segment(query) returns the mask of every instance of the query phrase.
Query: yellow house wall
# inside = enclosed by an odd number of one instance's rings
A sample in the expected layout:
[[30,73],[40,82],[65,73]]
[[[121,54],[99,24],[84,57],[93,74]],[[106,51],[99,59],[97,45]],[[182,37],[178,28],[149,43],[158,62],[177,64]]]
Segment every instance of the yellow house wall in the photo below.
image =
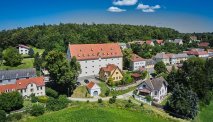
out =
[[114,73],[110,76],[113,78],[113,81],[118,81],[122,80],[123,76],[119,69],[117,68],[116,70],[111,72],[112,73]]

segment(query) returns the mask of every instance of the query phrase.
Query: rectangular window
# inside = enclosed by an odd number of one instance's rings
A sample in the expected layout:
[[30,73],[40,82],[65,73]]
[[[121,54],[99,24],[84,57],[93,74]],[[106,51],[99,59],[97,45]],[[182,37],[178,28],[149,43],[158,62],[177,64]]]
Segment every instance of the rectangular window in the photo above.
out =
[[37,87],[37,90],[39,90],[39,87]]
[[40,89],[42,90],[42,86]]
[[155,93],[156,96],[158,94],[156,90]]

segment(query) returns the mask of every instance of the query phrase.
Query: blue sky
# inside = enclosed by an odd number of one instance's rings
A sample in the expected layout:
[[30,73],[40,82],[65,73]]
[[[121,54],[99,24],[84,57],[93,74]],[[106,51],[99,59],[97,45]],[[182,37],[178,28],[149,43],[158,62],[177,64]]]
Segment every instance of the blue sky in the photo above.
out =
[[65,23],[115,23],[122,24],[145,25],[151,25],[163,27],[170,27],[175,29],[181,32],[213,32],[213,7],[210,7],[213,5],[213,1],[209,0],[0,0],[0,30],[6,29],[10,29],[20,27],[24,27],[41,24],[59,24],[60,22]]

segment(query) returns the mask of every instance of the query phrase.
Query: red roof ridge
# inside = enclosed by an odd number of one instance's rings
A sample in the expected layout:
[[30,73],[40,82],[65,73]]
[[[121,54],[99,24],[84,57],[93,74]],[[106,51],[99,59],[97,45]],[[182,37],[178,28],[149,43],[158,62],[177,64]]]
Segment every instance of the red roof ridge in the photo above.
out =
[[88,83],[87,86],[88,89],[92,89],[95,84],[92,80],[91,82]]

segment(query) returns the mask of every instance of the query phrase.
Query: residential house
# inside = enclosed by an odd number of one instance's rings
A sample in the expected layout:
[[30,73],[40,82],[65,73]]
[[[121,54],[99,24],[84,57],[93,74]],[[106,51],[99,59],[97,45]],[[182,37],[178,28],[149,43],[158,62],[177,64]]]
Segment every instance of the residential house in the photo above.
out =
[[18,70],[0,70],[0,85],[7,84],[13,84],[17,81],[16,80],[22,79],[26,79],[34,77],[36,77],[36,70],[34,69],[20,69]]
[[27,54],[28,56],[29,52],[30,47],[23,45],[19,44],[21,45],[18,45],[19,54]]
[[146,63],[145,67],[145,71],[146,69],[149,73],[150,74],[154,73],[155,69],[154,71],[154,65],[157,63],[152,59],[148,59],[144,60],[146,61],[145,65]]
[[156,40],[156,44],[160,45],[164,45],[164,41],[162,40]]
[[153,101],[160,102],[164,99],[167,94],[167,88],[168,84],[166,80],[162,77],[158,78],[155,78],[151,80],[146,80],[141,83],[137,88],[137,94],[141,96],[150,96],[155,100]]
[[131,77],[135,80],[133,81],[137,81],[141,80],[141,74],[137,73],[133,73],[132,75],[131,73]]
[[141,69],[139,68],[144,68],[145,67],[145,63],[146,63],[145,59],[142,58],[136,54],[133,54],[130,60],[130,66],[132,71],[135,71]]
[[213,49],[208,49],[207,51],[209,55],[209,58],[212,58],[213,56]]
[[105,67],[109,64],[113,64],[117,66],[122,70],[123,68],[123,55],[120,46],[119,47],[118,43],[108,43],[106,44],[70,44],[67,51],[67,56],[68,60],[71,60],[71,58],[76,57],[77,61],[79,62],[81,67],[81,71],[79,75],[79,77],[91,76],[95,76],[99,74],[99,70],[101,67]]
[[141,41],[140,40],[136,41],[128,42],[129,45],[134,44],[138,44],[142,45],[146,42],[145,41]]
[[12,84],[10,84],[0,85],[0,93],[5,93],[14,91],[18,91],[23,97],[28,97],[32,94],[35,94],[35,96],[45,96],[45,85],[44,78],[42,77],[32,77],[34,78],[22,79],[16,80],[16,82]]
[[169,57],[170,61],[170,64],[173,64],[171,65],[175,64],[179,64],[187,60],[188,59],[188,55],[185,53],[180,53],[178,54],[165,54]]
[[183,45],[183,40],[181,39],[176,39],[172,42],[179,45]]
[[50,75],[49,77],[50,74],[48,70],[44,69],[42,71],[42,76],[43,74],[45,83],[48,82],[50,82]]
[[199,47],[203,47],[204,48],[209,47],[209,43],[207,42],[202,42],[198,44]]
[[198,36],[193,35],[191,37],[190,35],[190,40],[198,40],[197,37]]
[[97,96],[101,94],[101,88],[95,83],[91,81],[91,82],[88,83],[86,87],[87,87],[88,90],[90,95],[93,96]]
[[186,55],[199,57],[201,58],[205,58],[205,59],[209,57],[209,55],[207,51],[195,50],[192,50],[188,51],[183,51],[188,54]]
[[127,44],[125,43],[119,43],[120,48],[123,50],[128,48]]
[[155,46],[154,42],[151,40],[147,40],[146,43],[148,45]]
[[170,59],[168,55],[163,52],[161,53],[157,53],[155,57],[154,55],[154,59],[156,62],[160,62],[161,61],[165,63],[163,64],[170,64]]
[[123,74],[120,68],[117,66],[113,64],[109,64],[105,67],[102,67],[100,70],[99,74],[99,78],[107,82],[108,82],[109,78],[112,78],[113,81],[119,81],[123,79]]

